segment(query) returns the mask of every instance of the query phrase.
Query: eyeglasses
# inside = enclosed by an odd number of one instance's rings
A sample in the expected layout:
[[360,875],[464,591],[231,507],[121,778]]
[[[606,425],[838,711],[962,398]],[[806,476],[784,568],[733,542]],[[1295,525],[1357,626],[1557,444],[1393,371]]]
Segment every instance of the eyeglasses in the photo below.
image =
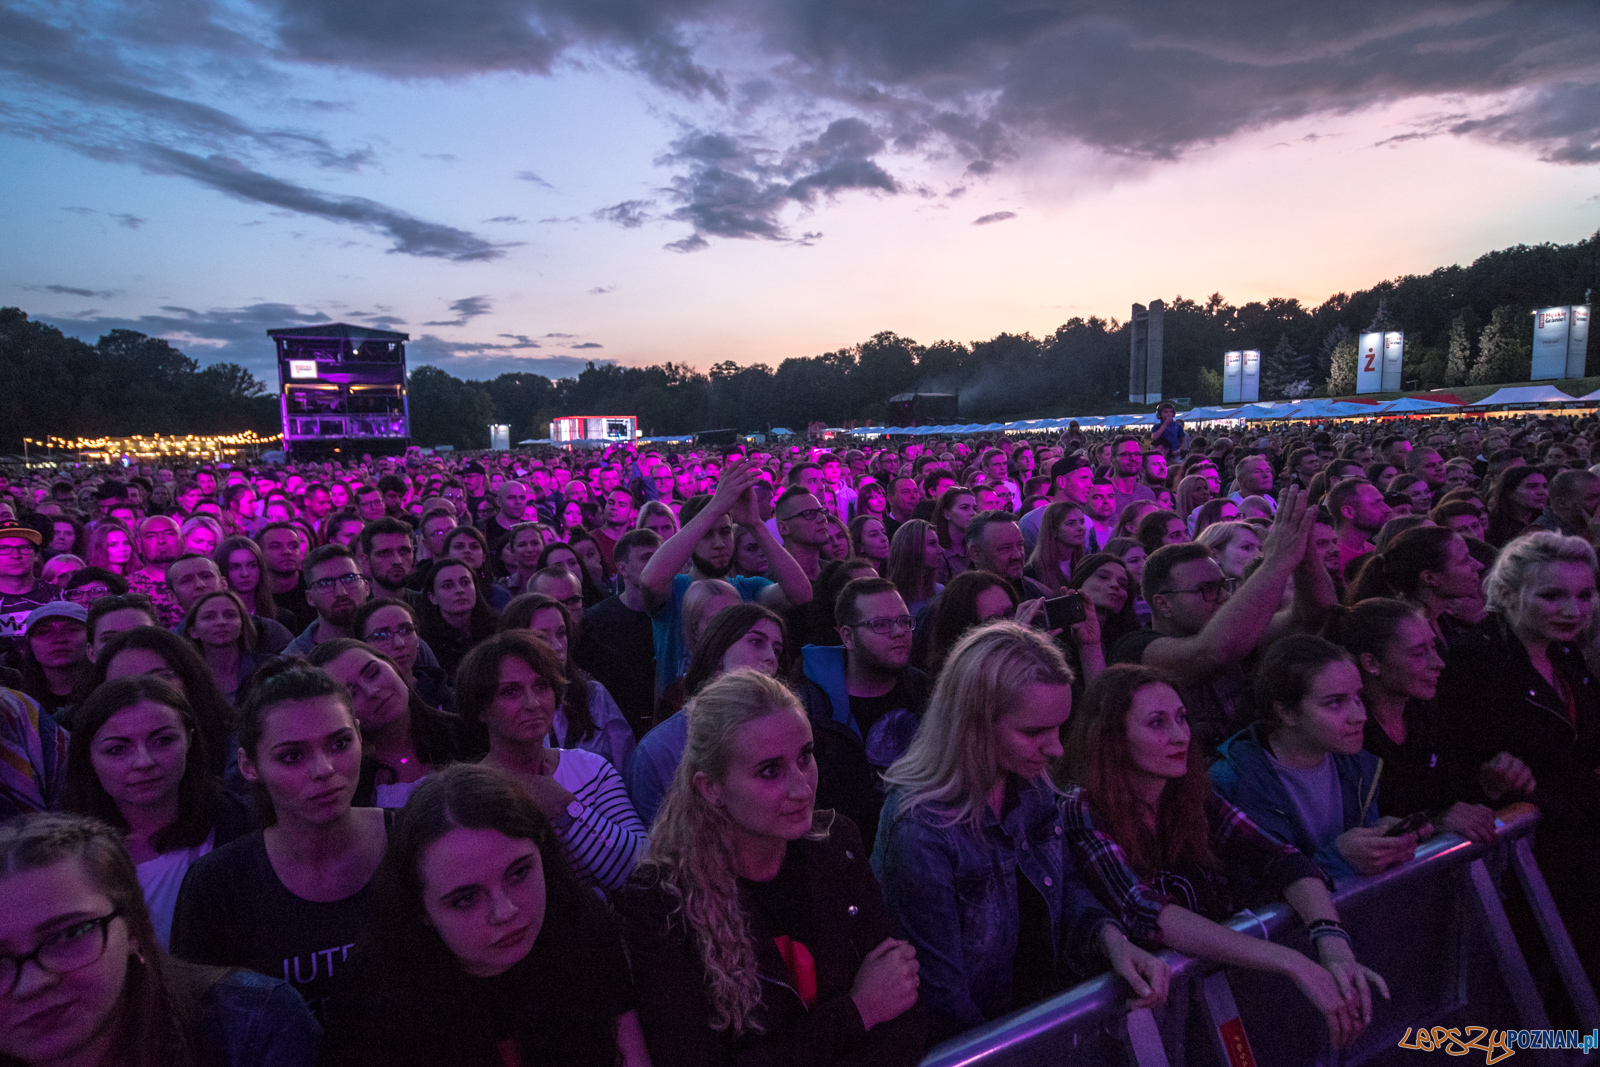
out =
[[109,587],[104,585],[86,585],[64,592],[64,598],[75,603],[87,605],[93,601],[110,593]]
[[331,591],[337,585],[342,585],[346,587],[352,587],[364,580],[361,574],[352,572],[342,575],[321,579],[307,583],[308,590],[323,592]]
[[821,516],[825,514],[826,510],[821,507],[817,507],[794,512],[785,518],[780,519],[780,521],[791,521],[798,519],[809,522],[814,521]]
[[30,543],[23,540],[13,544],[0,543],[0,556],[12,555],[20,558],[30,555],[35,551],[34,546]]
[[1191,589],[1170,589],[1161,591],[1168,594],[1198,594],[1206,603],[1216,603],[1225,590],[1230,596],[1236,591],[1239,584],[1239,579],[1228,578],[1203,582]]
[[912,631],[914,627],[914,619],[909,615],[904,615],[897,617],[889,617],[866,620],[857,623],[845,624],[854,627],[866,627],[870,629],[876,634],[883,636],[888,636],[899,633]]
[[0,957],[0,987],[9,997],[15,993],[25,964],[32,962],[43,971],[56,975],[61,975],[84,968],[97,961],[104,955],[108,940],[108,924],[123,914],[120,908],[103,917],[77,922],[46,938],[29,954],[12,957]]
[[374,631],[368,635],[368,640],[387,642],[400,638],[408,638],[416,635],[417,631],[416,627],[408,623],[389,629],[381,629]]

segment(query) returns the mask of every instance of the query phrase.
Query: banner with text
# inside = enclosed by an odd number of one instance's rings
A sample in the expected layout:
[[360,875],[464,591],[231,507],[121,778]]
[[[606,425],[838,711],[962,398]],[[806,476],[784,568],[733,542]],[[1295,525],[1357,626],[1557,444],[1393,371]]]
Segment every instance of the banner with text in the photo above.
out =
[[1570,307],[1549,307],[1534,311],[1535,318],[1531,365],[1531,380],[1544,380],[1557,379],[1567,376],[1567,367],[1569,359],[1569,329],[1571,320]]
[[1579,305],[1570,307],[1566,376],[1570,378],[1586,377],[1587,347],[1591,309],[1589,305]]
[[1223,404],[1241,402],[1242,388],[1243,353],[1239,351],[1227,351],[1224,357],[1223,394],[1222,399]]
[[1246,350],[1242,352],[1243,360],[1243,367],[1241,379],[1240,398],[1242,402],[1251,403],[1260,401],[1260,384],[1261,354],[1259,350]]
[[1383,335],[1384,339],[1381,387],[1382,391],[1401,391],[1403,387],[1403,372],[1404,334],[1399,331],[1390,331]]
[[1384,334],[1377,332],[1359,335],[1357,352],[1358,356],[1356,380],[1356,394],[1381,392],[1383,388],[1383,373],[1381,363],[1383,356]]

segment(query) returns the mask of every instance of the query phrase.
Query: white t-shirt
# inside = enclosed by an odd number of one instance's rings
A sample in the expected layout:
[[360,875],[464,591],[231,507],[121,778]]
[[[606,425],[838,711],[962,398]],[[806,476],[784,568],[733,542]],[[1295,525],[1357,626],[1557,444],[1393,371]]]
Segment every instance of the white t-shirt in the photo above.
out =
[[136,874],[147,904],[157,940],[163,950],[168,950],[175,907],[179,891],[188,868],[196,860],[212,851],[214,842],[214,831],[201,843],[193,847],[166,852],[136,866]]
[[376,807],[398,809],[404,807],[411,794],[428,776],[424,776],[414,781],[389,784],[376,784],[375,789]]

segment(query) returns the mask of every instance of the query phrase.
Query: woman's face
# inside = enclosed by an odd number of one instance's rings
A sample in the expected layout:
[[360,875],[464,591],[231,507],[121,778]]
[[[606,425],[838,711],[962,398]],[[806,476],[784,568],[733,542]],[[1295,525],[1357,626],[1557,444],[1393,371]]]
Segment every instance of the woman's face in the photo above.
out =
[[230,588],[237,592],[246,594],[254,592],[260,580],[260,566],[255,554],[247,549],[237,549],[229,553],[227,564],[227,578]]
[[998,586],[990,586],[978,593],[974,601],[976,616],[975,625],[980,625],[998,619],[1008,618],[1012,614],[1013,604],[1006,592]]
[[1178,518],[1168,520],[1162,544],[1177,544],[1185,542],[1188,538],[1186,526],[1183,520]]
[[449,558],[460,559],[475,571],[479,570],[483,567],[485,560],[484,550],[481,544],[474,538],[470,536],[455,537],[450,543],[449,550]]
[[1402,619],[1380,656],[1363,655],[1362,659],[1370,684],[1395,695],[1425,700],[1433,699],[1444,663],[1437,651],[1434,632],[1426,620],[1419,616]]
[[96,885],[81,861],[71,857],[43,867],[17,872],[0,880],[0,897],[7,903],[0,911],[0,955],[22,956],[50,943],[49,955],[67,963],[87,961],[62,973],[52,973],[32,964],[23,968],[14,991],[0,997],[0,1057],[26,1064],[97,1062],[117,1056],[109,1046],[120,1018],[124,987],[136,951],[126,919],[118,917],[103,926],[89,923],[115,912],[113,901]]
[[189,635],[208,648],[237,647],[242,633],[243,618],[236,604],[228,596],[213,596],[201,602]]
[[1135,775],[1166,780],[1181,778],[1187,773],[1191,731],[1183,701],[1170,685],[1156,683],[1143,686],[1134,693],[1126,718],[1125,727],[1131,761]]
[[1472,556],[1464,540],[1458,536],[1450,538],[1445,547],[1443,565],[1437,571],[1423,571],[1424,575],[1433,577],[1432,588],[1436,595],[1451,599],[1477,597],[1482,593],[1480,577],[1484,566]]
[[1237,530],[1217,559],[1225,577],[1242,579],[1249,564],[1262,555],[1260,539],[1253,529]]
[[111,659],[106,668],[106,681],[113,681],[121,678],[153,674],[184,693],[183,682],[177,671],[172,668],[159,653],[149,649],[129,647],[121,650]]
[[1059,730],[1071,715],[1071,685],[1032,682],[1022,687],[1014,704],[999,714],[993,726],[997,773],[1001,776],[1012,774],[1031,780],[1044,773],[1052,760],[1063,754]]
[[351,806],[360,775],[361,743],[352,713],[337,696],[322,696],[281,702],[266,709],[260,740],[253,758],[240,750],[240,771],[247,780],[265,786],[280,822],[293,820],[312,825],[326,825],[342,818]]
[[517,533],[511,541],[511,555],[517,567],[525,571],[531,571],[536,568],[539,554],[543,551],[544,545],[540,532],[536,529],[527,529]]
[[390,664],[362,649],[351,649],[328,663],[324,669],[351,692],[353,714],[364,729],[378,730],[396,723],[409,714],[409,691],[405,682]]
[[1158,506],[1158,510],[1174,510],[1175,506],[1173,495],[1170,489],[1164,488],[1156,489],[1156,497],[1155,501]]
[[1386,493],[1390,484],[1398,475],[1398,469],[1393,466],[1386,466],[1378,473],[1378,478],[1376,483],[1379,490]]
[[1080,588],[1085,597],[1098,609],[1112,615],[1118,614],[1126,604],[1129,595],[1127,570],[1120,564],[1108,562],[1098,568],[1084,580]]
[[493,978],[523,960],[533,948],[545,918],[546,888],[541,855],[533,841],[509,837],[494,829],[453,828],[422,851],[418,861],[418,876],[427,918],[467,975]]
[[518,656],[505,656],[500,663],[496,690],[492,702],[483,716],[492,740],[504,744],[541,745],[550,734],[556,709],[556,692],[553,685]]
[[576,576],[581,576],[580,564],[576,553],[569,548],[560,548],[553,551],[546,557],[545,564],[548,567],[558,566],[566,568],[570,573]]
[[887,501],[884,493],[880,490],[862,494],[863,510],[867,514],[882,515],[887,511]]
[[1142,575],[1147,555],[1142,545],[1134,545],[1126,550],[1121,558],[1122,562],[1127,570],[1135,589],[1142,581]]
[[737,538],[735,556],[735,573],[756,576],[765,574],[769,565],[764,551],[754,535],[748,531],[741,529]]
[[863,554],[868,558],[876,560],[887,560],[890,543],[881,521],[873,519],[862,524],[861,535]]
[[848,532],[841,523],[831,518],[827,524],[828,531],[827,540],[821,551],[822,558],[828,560],[848,559],[851,554],[851,548]]
[[107,532],[106,543],[107,558],[112,565],[118,567],[126,565],[131,558],[132,551],[131,542],[127,534],[121,530],[112,530]]
[[563,522],[567,528],[574,528],[583,526],[583,509],[577,502],[568,502],[563,510]]
[[1277,708],[1287,729],[1294,732],[1306,748],[1326,753],[1353,754],[1361,750],[1364,740],[1363,727],[1367,717],[1361,695],[1361,675],[1357,667],[1349,661],[1340,660],[1324,666],[1312,675],[1307,693],[1294,708]]
[[954,499],[949,507],[944,510],[944,514],[950,527],[960,531],[964,532],[971,520],[977,513],[977,505],[975,496],[971,494],[961,494]]
[[544,607],[535,612],[530,620],[529,630],[546,643],[563,663],[567,662],[568,644],[568,631],[566,615],[563,609],[556,607]]
[[723,655],[720,666],[722,672],[745,668],[753,668],[773,677],[777,676],[783,648],[781,634],[777,625],[769,619],[760,619],[741,637],[730,646]]
[[52,526],[53,534],[48,548],[53,552],[58,553],[69,552],[75,544],[76,538],[76,530],[70,522],[55,521]]
[[217,542],[216,536],[210,529],[203,525],[195,525],[187,534],[184,541],[184,553],[192,553],[210,556],[215,549]]
[[934,569],[942,567],[944,562],[943,550],[936,531],[931,528],[925,534],[924,566]]
[[591,540],[580,540],[573,543],[572,549],[579,559],[584,571],[598,584],[603,581],[604,573],[604,564],[598,545]]
[[677,531],[677,525],[671,516],[657,512],[652,514],[644,521],[644,528],[652,530],[665,541],[671,538]]
[[363,640],[391,657],[407,676],[411,675],[418,652],[419,639],[412,616],[404,609],[396,606],[385,606],[374,611],[365,622]]
[[1441,525],[1463,536],[1483,540],[1486,532],[1486,528],[1481,516],[1475,513],[1454,516],[1444,519]]
[[471,570],[464,564],[453,563],[439,568],[434,575],[428,595],[431,602],[438,606],[443,615],[464,615],[471,612],[477,598],[476,585]]
[[742,724],[734,732],[730,743],[731,755],[725,776],[719,781],[702,772],[696,774],[693,783],[707,801],[724,812],[739,836],[764,842],[798,840],[811,830],[818,778],[810,722],[801,710],[783,707]]
[[1430,509],[1432,504],[1432,491],[1425,481],[1417,481],[1408,486],[1405,490],[1405,494],[1411,499],[1413,513],[1420,514],[1424,513]]
[[1058,547],[1067,551],[1080,549],[1084,546],[1086,535],[1086,515],[1080,510],[1073,508],[1067,510],[1057,527],[1056,538]]
[[1202,503],[1216,496],[1221,491],[1221,482],[1220,475],[1216,468],[1208,466],[1194,471],[1205,481],[1207,493],[1198,503]]
[[[1512,501],[1521,508],[1536,512],[1543,511],[1548,501],[1547,481],[1543,473],[1535,473],[1525,478],[1512,493]],[[113,556],[113,562],[117,557]]]
[[334,481],[329,487],[330,497],[335,508],[341,509],[349,505],[350,499],[348,489],[342,482]]
[[1543,644],[1572,641],[1587,629],[1593,617],[1596,589],[1594,573],[1586,564],[1575,562],[1554,562],[1533,568],[1527,586],[1515,600],[1513,623],[1525,642]]
[[102,788],[122,810],[155,808],[175,802],[184,773],[191,739],[179,711],[146,698],[111,715],[94,734],[90,747],[90,761]]

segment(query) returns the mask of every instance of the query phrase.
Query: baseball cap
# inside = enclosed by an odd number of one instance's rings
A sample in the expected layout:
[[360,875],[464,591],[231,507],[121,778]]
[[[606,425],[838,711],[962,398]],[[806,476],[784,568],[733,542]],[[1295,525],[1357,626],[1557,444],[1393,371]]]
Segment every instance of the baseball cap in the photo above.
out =
[[39,531],[28,525],[14,520],[0,521],[0,538],[13,537],[20,537],[26,539],[36,546],[42,544],[42,537]]
[[467,474],[485,475],[486,471],[480,462],[471,462],[464,467],[462,473]]
[[38,623],[54,617],[70,618],[80,623],[87,624],[87,607],[74,602],[57,600],[49,602],[34,609],[25,617],[24,632],[30,631]]

